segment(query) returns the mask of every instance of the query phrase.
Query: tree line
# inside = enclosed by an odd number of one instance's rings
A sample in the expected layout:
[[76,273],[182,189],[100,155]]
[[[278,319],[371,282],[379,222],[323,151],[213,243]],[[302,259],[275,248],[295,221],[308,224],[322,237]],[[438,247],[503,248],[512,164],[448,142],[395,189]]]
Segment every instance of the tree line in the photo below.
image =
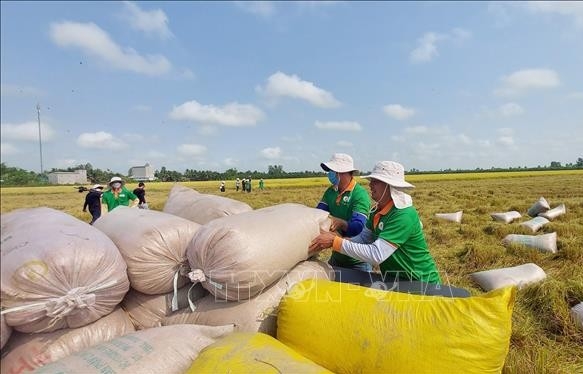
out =
[[[324,175],[324,171],[299,171],[285,172],[282,165],[269,165],[267,172],[253,171],[240,171],[235,168],[228,169],[224,172],[220,172],[208,170],[201,170],[187,169],[183,172],[167,169],[164,165],[153,174],[157,180],[166,182],[232,180],[237,178],[266,179],[301,178],[310,177],[320,177]],[[11,167],[2,162],[0,166],[0,179],[3,186],[32,186],[49,184],[47,174],[51,172],[64,171],[86,170],[89,183],[103,183],[120,174],[114,172],[109,169],[103,170],[93,167],[90,163],[82,164],[64,169],[54,168],[47,172],[41,174],[16,167]],[[576,162],[563,165],[559,162],[553,160],[548,166],[526,167],[492,168],[488,169],[481,168],[471,169],[448,169],[436,171],[423,171],[413,168],[406,173],[411,174],[467,173],[478,172],[531,171],[556,170],[583,169],[583,157],[579,157]],[[121,176],[128,180],[128,177]]]

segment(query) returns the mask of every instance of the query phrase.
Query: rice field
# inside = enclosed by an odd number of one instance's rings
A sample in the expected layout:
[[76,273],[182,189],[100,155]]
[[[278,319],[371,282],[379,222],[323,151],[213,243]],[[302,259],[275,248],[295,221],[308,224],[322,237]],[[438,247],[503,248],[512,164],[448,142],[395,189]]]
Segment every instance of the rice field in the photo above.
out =
[[[443,279],[447,279],[453,285],[468,289],[473,295],[484,292],[468,278],[472,272],[519,265],[532,262],[544,269],[547,274],[546,281],[521,289],[518,293],[513,315],[513,327],[510,349],[503,373],[583,373],[583,329],[577,328],[570,316],[570,307],[583,300],[583,170],[559,171],[413,175],[405,177],[417,187],[412,192],[414,203],[420,214],[430,249],[435,258]],[[252,193],[236,192],[234,181],[226,181],[226,193],[219,192],[219,182],[188,182],[180,183],[201,192],[220,195],[245,202],[255,208],[290,202],[315,206],[327,186],[327,178],[265,180],[265,191],[257,190],[258,180],[254,180]],[[501,240],[508,234],[532,234],[516,223],[506,224],[493,221],[489,213],[516,210],[524,216],[518,222],[527,221],[526,210],[543,195],[553,208],[564,202],[568,213],[557,218],[539,230],[538,234],[557,232],[557,254],[545,253],[517,245],[503,246]],[[82,212],[85,193],[80,193],[72,186],[52,186],[48,187],[0,187],[1,214],[5,214],[15,209],[44,206],[64,211],[88,223],[91,215]],[[146,197],[151,209],[162,210],[173,183],[146,183]],[[460,224],[437,219],[434,214],[455,212],[463,209],[463,218]],[[132,190],[138,183],[127,185]],[[367,180],[358,179],[364,186]],[[330,254],[323,251],[323,259]]]

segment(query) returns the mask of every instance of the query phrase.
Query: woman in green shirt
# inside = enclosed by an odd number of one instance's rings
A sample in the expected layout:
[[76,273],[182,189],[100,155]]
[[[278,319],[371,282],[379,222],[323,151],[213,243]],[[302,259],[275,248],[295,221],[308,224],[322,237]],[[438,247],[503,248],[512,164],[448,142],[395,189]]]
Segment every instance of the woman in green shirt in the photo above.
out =
[[132,192],[125,188],[123,181],[120,177],[112,177],[109,183],[110,189],[106,191],[102,194],[102,200],[103,204],[107,206],[107,211],[110,212],[115,208],[121,205],[125,206],[129,206],[129,201],[132,199],[133,203],[132,207],[137,206],[138,201],[136,195]]

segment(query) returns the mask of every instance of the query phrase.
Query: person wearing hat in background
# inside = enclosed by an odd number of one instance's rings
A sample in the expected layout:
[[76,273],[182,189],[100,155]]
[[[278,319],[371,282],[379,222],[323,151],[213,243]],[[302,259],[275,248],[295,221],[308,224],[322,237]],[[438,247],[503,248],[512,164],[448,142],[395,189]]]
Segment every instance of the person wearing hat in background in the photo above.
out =
[[109,183],[110,189],[109,189],[103,193],[102,198],[103,203],[107,206],[107,211],[110,212],[115,208],[121,205],[125,206],[129,206],[129,201],[132,200],[133,202],[132,208],[136,206],[138,202],[137,197],[134,193],[130,191],[125,188],[123,180],[119,177],[112,177]]
[[402,189],[415,187],[404,180],[404,169],[401,164],[391,161],[381,161],[376,164],[371,174],[362,178],[370,179],[370,185],[371,197],[376,203],[370,213],[366,226],[359,235],[349,239],[345,239],[330,232],[323,232],[313,240],[309,248],[309,253],[315,253],[323,249],[332,247],[335,253],[341,253],[379,266],[385,282],[399,279],[437,284],[441,283],[436,264],[428,249],[417,210],[412,206],[412,198]]
[[83,212],[86,212],[88,207],[90,214],[92,215],[92,219],[90,222],[91,226],[101,215],[101,198],[103,187],[99,184],[95,184],[89,191],[86,196],[83,208]]
[[[323,170],[327,172],[331,186],[326,190],[316,208],[329,211],[332,221],[330,231],[339,233],[342,237],[352,237],[357,235],[364,229],[370,209],[370,199],[365,188],[357,183],[353,175],[356,170],[351,156],[343,153],[335,153],[329,161],[320,164]],[[329,261],[330,265],[371,272],[372,268],[370,264],[345,253],[334,251]]]
[[138,187],[133,190],[134,195],[136,195],[138,199],[138,208],[143,209],[149,209],[148,205],[145,198],[146,191],[145,190],[145,184],[142,182],[138,182]]

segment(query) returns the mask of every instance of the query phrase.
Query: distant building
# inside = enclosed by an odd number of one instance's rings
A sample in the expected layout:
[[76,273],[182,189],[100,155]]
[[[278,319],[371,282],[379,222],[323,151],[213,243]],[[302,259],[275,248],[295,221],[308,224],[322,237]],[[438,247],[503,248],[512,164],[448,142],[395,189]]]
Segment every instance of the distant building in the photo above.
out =
[[155,180],[154,172],[154,168],[147,163],[143,166],[135,166],[131,168],[129,174],[129,178],[133,179],[136,181],[151,181]]
[[48,180],[49,184],[86,184],[88,183],[86,170],[79,169],[73,172],[54,172],[48,173]]

